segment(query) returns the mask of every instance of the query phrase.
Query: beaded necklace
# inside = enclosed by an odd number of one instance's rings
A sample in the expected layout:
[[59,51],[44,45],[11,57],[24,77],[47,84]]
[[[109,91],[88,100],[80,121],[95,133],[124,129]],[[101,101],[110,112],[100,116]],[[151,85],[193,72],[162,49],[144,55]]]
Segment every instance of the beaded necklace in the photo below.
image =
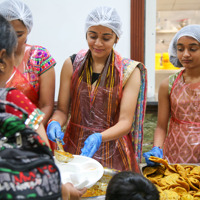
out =
[[[92,76],[93,72],[92,63],[93,61],[91,56],[86,62],[86,80],[88,88],[88,92],[91,100],[91,104],[93,104],[95,100],[96,95],[98,90],[98,88],[102,79],[102,72],[99,76],[96,82],[95,86],[92,86]],[[106,84],[106,88],[109,88],[111,92],[110,91],[109,98],[109,102],[111,101],[112,97],[112,93],[114,85],[114,51],[112,51],[112,62],[108,67],[107,73],[106,76],[107,80]],[[81,74],[80,79],[81,80],[82,80],[84,75],[84,70]]]

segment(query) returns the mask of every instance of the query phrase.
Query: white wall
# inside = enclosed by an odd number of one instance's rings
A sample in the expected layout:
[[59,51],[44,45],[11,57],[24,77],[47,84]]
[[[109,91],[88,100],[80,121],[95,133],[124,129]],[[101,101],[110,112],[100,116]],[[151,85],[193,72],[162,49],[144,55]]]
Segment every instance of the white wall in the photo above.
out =
[[[22,0],[27,4],[31,10],[33,14],[34,22],[33,28],[28,38],[28,42],[26,43],[40,45],[46,47],[50,52],[57,62],[56,68],[56,91],[55,100],[57,100],[59,85],[60,72],[63,63],[66,58],[71,55],[78,52],[80,49],[87,48],[84,29],[85,21],[88,13],[95,7],[104,5],[108,6],[115,7],[121,18],[123,25],[123,33],[115,49],[120,52],[122,56],[126,57],[130,57],[130,0]],[[0,0],[0,3],[4,1],[5,0]]]
[[[56,70],[56,89],[55,100],[57,100],[59,85],[60,72],[63,63],[66,58],[71,55],[78,52],[80,49],[87,48],[84,29],[85,21],[87,15],[91,10],[97,6],[108,6],[116,8],[117,11],[121,17],[123,33],[115,49],[124,57],[130,58],[130,0],[22,0],[29,6],[33,14],[34,22],[33,28],[28,38],[27,43],[40,45],[46,47],[57,61]],[[154,96],[155,88],[155,60],[155,34],[156,0],[146,0],[146,22],[145,62],[148,72],[148,97]],[[0,0],[1,4],[4,0]]]
[[146,0],[145,11],[146,9],[145,22],[145,65],[147,69],[148,75],[148,90],[147,97],[151,98],[155,96],[155,53],[156,35],[155,31],[156,29],[156,0]]

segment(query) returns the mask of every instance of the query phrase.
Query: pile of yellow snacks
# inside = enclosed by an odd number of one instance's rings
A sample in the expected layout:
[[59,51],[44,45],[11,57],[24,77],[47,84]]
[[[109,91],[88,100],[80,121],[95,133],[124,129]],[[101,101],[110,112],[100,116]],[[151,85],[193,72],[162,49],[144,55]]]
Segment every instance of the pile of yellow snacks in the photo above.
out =
[[148,166],[144,168],[143,169],[143,175],[151,181],[158,189],[160,193],[160,200],[200,200],[200,166],[187,164],[177,164],[169,165],[167,161],[156,157],[151,156],[149,160],[162,164],[157,166],[152,167]]

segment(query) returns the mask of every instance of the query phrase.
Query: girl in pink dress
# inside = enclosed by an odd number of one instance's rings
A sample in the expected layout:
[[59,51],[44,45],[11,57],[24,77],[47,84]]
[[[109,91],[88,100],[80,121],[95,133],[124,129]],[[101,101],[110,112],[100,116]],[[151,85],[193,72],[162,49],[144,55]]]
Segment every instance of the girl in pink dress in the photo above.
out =
[[[175,35],[170,44],[169,48],[170,60],[173,65],[177,67],[183,67],[183,70],[171,76],[162,82],[160,86],[159,93],[158,121],[154,136],[154,147],[148,152],[143,154],[148,164],[152,165],[156,164],[148,160],[150,156],[154,156],[167,159],[171,163],[200,163],[200,25],[188,25],[183,28]],[[163,156],[162,153],[162,147],[163,149]],[[169,120],[169,126],[167,125]]]

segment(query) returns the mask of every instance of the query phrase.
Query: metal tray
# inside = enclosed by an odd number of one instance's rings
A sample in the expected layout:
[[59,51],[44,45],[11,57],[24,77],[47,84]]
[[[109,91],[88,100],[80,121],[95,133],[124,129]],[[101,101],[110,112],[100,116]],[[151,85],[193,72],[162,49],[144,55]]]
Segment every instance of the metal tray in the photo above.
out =
[[[100,187],[98,188],[103,190],[101,191],[106,191],[107,185],[110,180],[115,174],[119,172],[120,171],[108,168],[104,168],[104,173],[102,177],[93,187],[98,186],[96,187]],[[80,198],[83,200],[94,200],[98,199],[99,200],[103,200],[105,199],[105,195],[99,195],[101,196],[85,197]]]

